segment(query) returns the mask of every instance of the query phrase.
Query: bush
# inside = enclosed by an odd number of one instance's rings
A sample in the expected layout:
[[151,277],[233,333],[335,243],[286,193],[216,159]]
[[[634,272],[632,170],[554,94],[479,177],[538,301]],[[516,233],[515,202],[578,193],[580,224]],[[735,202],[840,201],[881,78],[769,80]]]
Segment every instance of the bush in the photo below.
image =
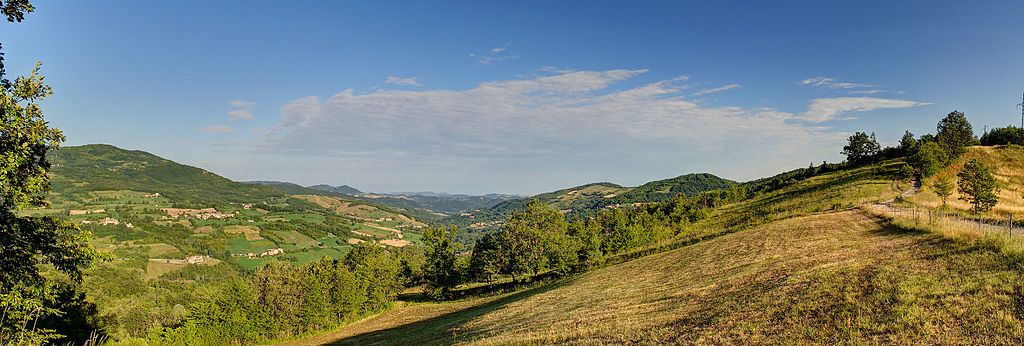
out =
[[1011,144],[1024,145],[1024,129],[1019,127],[1009,126],[1008,127],[998,128],[994,128],[982,135],[980,141],[982,145],[990,146]]

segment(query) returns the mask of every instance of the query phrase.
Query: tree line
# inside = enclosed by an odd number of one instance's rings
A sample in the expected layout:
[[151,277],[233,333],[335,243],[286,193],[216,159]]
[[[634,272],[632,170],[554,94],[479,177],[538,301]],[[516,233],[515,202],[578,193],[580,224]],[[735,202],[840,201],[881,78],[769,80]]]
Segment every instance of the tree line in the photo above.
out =
[[358,245],[339,260],[325,258],[304,266],[296,266],[281,262],[272,262],[257,269],[249,279],[237,278],[224,284],[207,299],[198,299],[189,308],[188,316],[180,325],[155,332],[147,338],[159,344],[178,345],[208,345],[249,344],[329,329],[388,307],[406,286],[418,284],[414,255],[400,250],[391,251],[375,245]]
[[[920,179],[932,176],[954,163],[973,145],[1003,145],[1024,143],[1024,129],[1011,126],[993,129],[984,133],[980,140],[974,135],[973,128],[963,112],[953,111],[937,123],[935,135],[926,134],[916,138],[910,131],[906,131],[896,148],[889,147],[881,149],[873,133],[869,135],[863,132],[858,132],[848,138],[848,143],[843,149],[842,153],[847,156],[847,162],[856,165],[868,164],[888,159],[903,157],[907,163],[900,176],[904,178],[916,177]],[[960,191],[960,199],[970,204],[974,213],[982,214],[993,209],[998,203],[998,195],[1001,189],[992,172],[993,168],[975,158],[965,163],[962,169],[957,174],[956,188]],[[947,198],[953,193],[954,183],[949,177],[944,176],[936,179],[931,187],[942,200],[944,209],[947,204]]]
[[728,201],[745,197],[748,191],[740,187],[733,187],[728,189],[711,191],[692,196],[680,194],[669,200],[624,207],[604,209],[591,218],[568,217],[536,200],[530,201],[525,209],[513,211],[498,231],[486,234],[475,243],[470,251],[462,251],[462,245],[455,240],[459,230],[453,226],[428,229],[422,234],[426,252],[426,263],[423,269],[423,278],[428,294],[435,298],[448,298],[457,285],[469,282],[492,282],[501,277],[511,278],[513,283],[526,281],[544,274],[560,276],[584,272],[602,264],[608,257],[647,247],[685,234],[689,226],[706,216],[709,209]]

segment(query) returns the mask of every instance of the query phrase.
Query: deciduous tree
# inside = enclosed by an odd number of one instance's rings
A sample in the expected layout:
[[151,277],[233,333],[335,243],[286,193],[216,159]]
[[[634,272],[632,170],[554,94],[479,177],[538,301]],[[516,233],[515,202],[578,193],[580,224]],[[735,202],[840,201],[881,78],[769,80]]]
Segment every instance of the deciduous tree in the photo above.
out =
[[971,204],[974,212],[979,214],[991,210],[998,202],[998,193],[1000,189],[989,167],[976,159],[971,159],[964,167],[962,171],[958,174],[959,180],[958,184],[961,194],[960,199]]
[[452,289],[462,282],[463,277],[461,268],[458,267],[458,253],[462,246],[456,241],[457,227],[440,227],[424,230],[422,239],[427,249],[427,256],[423,274],[430,295],[436,298],[447,297]]
[[950,113],[937,124],[937,129],[936,140],[945,152],[947,163],[957,159],[965,152],[967,147],[976,144],[976,141],[971,124],[962,112],[954,111]]
[[953,190],[953,184],[950,178],[945,176],[939,178],[934,182],[932,186],[935,192],[941,199],[943,203],[943,208],[947,207],[947,198],[952,194]]
[[848,138],[848,144],[843,149],[842,154],[847,156],[847,161],[854,164],[858,164],[866,162],[875,156],[880,150],[880,146],[875,138],[875,134],[873,132],[870,136],[863,132],[857,132]]
[[[4,312],[0,322],[0,340],[29,344],[44,343],[60,336],[52,330],[37,329],[30,321],[43,317],[63,313],[56,307],[52,276],[41,276],[39,269],[41,265],[48,264],[67,275],[73,283],[81,280],[82,270],[97,258],[97,254],[88,244],[89,235],[67,221],[46,217],[24,217],[19,214],[20,209],[46,205],[45,198],[49,188],[47,152],[58,148],[64,137],[60,130],[50,127],[44,118],[39,102],[53,93],[39,73],[40,64],[36,64],[28,76],[18,77],[12,81],[6,78],[2,57],[0,52],[0,311]],[[0,0],[0,12],[11,22],[19,22],[35,9],[27,0]]]
[[948,161],[945,151],[940,146],[936,141],[923,141],[912,156],[907,160],[920,172],[922,176],[928,177],[938,172]]

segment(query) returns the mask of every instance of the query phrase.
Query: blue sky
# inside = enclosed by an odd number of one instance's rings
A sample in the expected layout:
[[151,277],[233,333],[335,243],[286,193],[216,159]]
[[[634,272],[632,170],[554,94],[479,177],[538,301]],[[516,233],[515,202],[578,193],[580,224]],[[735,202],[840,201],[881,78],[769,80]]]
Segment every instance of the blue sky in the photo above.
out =
[[894,143],[906,128],[917,134],[934,132],[935,122],[954,108],[965,112],[977,129],[1020,123],[1018,104],[1024,87],[1023,3],[931,1],[641,2],[357,2],[67,1],[36,0],[37,11],[20,24],[0,24],[9,74],[24,74],[37,59],[56,94],[42,105],[49,121],[66,132],[70,145],[102,143],[143,150],[240,180],[283,180],[306,184],[348,184],[368,191],[414,191],[536,193],[596,181],[633,185],[692,172],[708,172],[736,180],[748,180],[821,161],[839,161],[844,138],[854,131],[875,131],[883,143]]

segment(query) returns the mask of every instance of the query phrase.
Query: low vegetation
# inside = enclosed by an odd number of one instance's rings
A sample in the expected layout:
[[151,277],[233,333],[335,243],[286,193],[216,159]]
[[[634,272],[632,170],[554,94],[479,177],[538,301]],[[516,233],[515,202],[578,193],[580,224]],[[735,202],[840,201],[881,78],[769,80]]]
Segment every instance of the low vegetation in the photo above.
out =
[[[351,344],[603,344],[896,343],[910,340],[932,344],[1017,344],[1024,333],[1024,241],[995,231],[983,219],[1006,217],[1009,227],[1024,203],[1020,128],[1006,127],[986,132],[979,141],[965,115],[954,110],[938,122],[935,135],[904,134],[898,147],[881,148],[873,133],[856,132],[842,150],[847,162],[820,164],[740,184],[707,174],[691,174],[632,187],[598,183],[505,202],[441,221],[455,226],[430,227],[415,218],[371,202],[350,196],[354,189],[341,187],[308,188],[286,183],[243,184],[147,153],[98,144],[57,150],[65,137],[44,121],[38,102],[52,93],[35,68],[26,76],[7,80],[0,56],[0,240],[0,344],[88,343],[193,345],[256,344],[328,332],[299,342]],[[507,195],[476,199],[398,203],[435,216],[438,212],[413,206],[429,202],[448,207],[489,204]],[[8,21],[19,21],[35,9],[26,0],[0,1]],[[917,210],[931,207],[972,213],[978,222],[957,213],[926,221]],[[910,217],[895,207],[911,206]]]

